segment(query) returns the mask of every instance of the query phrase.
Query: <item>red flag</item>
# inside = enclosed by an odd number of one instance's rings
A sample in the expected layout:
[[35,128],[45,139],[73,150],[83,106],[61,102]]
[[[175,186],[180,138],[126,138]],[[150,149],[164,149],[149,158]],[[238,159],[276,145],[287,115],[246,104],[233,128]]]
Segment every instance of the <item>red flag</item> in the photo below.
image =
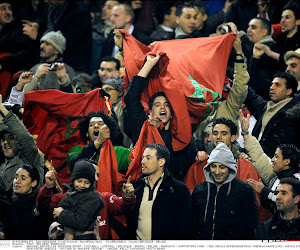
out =
[[210,113],[221,98],[228,58],[236,35],[230,34],[215,37],[182,39],[155,42],[155,44],[147,47],[139,42],[132,36],[125,31],[121,30],[124,35],[123,43],[124,57],[126,65],[126,75],[123,86],[127,88],[133,76],[138,73],[144,64],[147,54],[155,55],[158,51],[162,56],[158,64],[153,69],[149,75],[149,83],[142,95],[142,102],[146,112],[149,110],[148,103],[150,96],[159,91],[163,91],[169,100],[174,111],[174,116],[171,125],[173,139],[172,142],[172,147],[174,151],[182,150],[190,141],[192,133],[191,128],[191,124],[198,124]]
[[122,188],[119,183],[119,181],[122,181],[123,177],[118,171],[118,169],[116,153],[110,139],[107,139],[104,143],[101,148],[100,154],[98,162],[99,169],[99,173],[100,173],[97,186],[97,190],[100,192],[108,192],[120,195],[122,195]]
[[97,190],[101,192],[109,192],[113,193],[117,195],[122,195],[122,186],[127,180],[130,175],[132,182],[136,181],[138,177],[140,177],[142,173],[141,168],[141,163],[142,155],[146,145],[152,143],[157,143],[165,145],[163,140],[160,135],[157,129],[153,126],[149,124],[148,119],[144,124],[141,131],[139,138],[136,144],[131,152],[129,156],[131,162],[125,175],[118,172],[118,167],[117,162],[116,153],[112,145],[110,140],[106,140],[101,149],[98,163],[99,165],[99,170],[100,174],[98,182]]
[[78,130],[78,125],[82,117],[88,114],[89,112],[103,110],[107,114],[109,114],[108,106],[111,110],[111,105],[102,96],[101,98],[99,89],[96,89],[90,92],[80,94],[67,93],[56,90],[41,90],[30,92],[25,94],[24,105],[25,110],[23,117],[23,121],[29,132],[33,135],[38,135],[37,142],[38,148],[44,153],[47,160],[52,160],[54,166],[58,173],[57,179],[60,184],[70,182],[70,171],[66,164],[66,156],[70,149],[79,144],[83,144],[80,134]]
[[[11,76],[11,72],[5,71],[1,71],[0,74],[0,91],[3,98],[5,98],[7,94],[7,89],[8,91]],[[0,59],[8,56],[12,54],[10,53],[0,53]]]

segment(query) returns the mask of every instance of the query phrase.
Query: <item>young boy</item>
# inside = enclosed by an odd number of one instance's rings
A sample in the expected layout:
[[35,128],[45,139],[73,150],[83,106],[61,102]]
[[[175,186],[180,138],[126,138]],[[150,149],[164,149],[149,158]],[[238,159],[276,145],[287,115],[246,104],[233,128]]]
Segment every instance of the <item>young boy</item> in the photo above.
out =
[[82,160],[76,162],[74,169],[71,175],[71,190],[60,202],[57,208],[54,208],[53,214],[57,221],[64,226],[66,240],[72,240],[73,238],[77,240],[96,240],[96,236],[94,232],[95,221],[101,210],[105,204],[100,194],[95,191],[94,183],[95,181],[95,169],[92,163]]

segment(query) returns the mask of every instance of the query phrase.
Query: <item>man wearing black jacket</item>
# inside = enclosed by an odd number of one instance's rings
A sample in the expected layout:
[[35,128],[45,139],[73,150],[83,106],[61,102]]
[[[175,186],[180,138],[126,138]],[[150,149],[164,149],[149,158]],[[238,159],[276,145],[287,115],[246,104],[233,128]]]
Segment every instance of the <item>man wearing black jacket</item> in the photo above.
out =
[[128,227],[130,234],[130,239],[147,240],[186,240],[191,238],[191,200],[188,188],[182,183],[174,179],[167,168],[170,161],[170,153],[166,146],[154,143],[146,145],[142,158],[142,175],[134,185],[136,198],[137,199],[134,211],[128,215]]
[[277,211],[273,217],[265,221],[256,229],[255,234],[255,238],[259,240],[276,240],[280,241],[287,240],[300,240],[300,223],[299,212],[300,190],[300,183],[298,179],[292,178],[284,178],[280,180],[280,183],[277,189],[276,203]]
[[295,94],[297,90],[298,84],[294,76],[284,72],[277,72],[274,76],[269,92],[271,101],[267,101],[255,93],[251,87],[248,88],[248,95],[245,104],[251,113],[257,120],[252,132],[252,135],[258,139],[265,153],[271,158],[277,147],[281,144],[294,144],[299,148],[299,134],[298,125],[286,116],[286,112],[299,102],[300,96]]

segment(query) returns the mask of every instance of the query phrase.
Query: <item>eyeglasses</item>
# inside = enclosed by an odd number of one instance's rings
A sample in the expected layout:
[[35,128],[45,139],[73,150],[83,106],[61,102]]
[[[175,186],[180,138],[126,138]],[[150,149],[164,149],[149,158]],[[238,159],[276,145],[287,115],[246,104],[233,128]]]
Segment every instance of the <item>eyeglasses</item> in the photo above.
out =
[[113,90],[117,90],[116,89],[108,87],[106,88],[102,88],[105,92],[109,92]]
[[5,141],[10,142],[16,139],[14,137],[13,135],[8,135],[10,136],[3,136],[1,139],[1,143],[4,143]]

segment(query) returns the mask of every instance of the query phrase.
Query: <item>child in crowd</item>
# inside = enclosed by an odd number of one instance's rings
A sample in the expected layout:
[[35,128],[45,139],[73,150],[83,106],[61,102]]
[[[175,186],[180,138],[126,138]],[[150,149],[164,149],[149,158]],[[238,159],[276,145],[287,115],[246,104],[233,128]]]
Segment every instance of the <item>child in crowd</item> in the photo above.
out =
[[71,175],[71,180],[70,191],[60,202],[57,208],[54,208],[53,214],[57,221],[64,226],[65,236],[65,240],[72,240],[73,238],[77,240],[97,240],[96,235],[94,232],[95,221],[101,210],[105,204],[100,194],[96,191],[94,186],[95,178],[95,169],[93,164],[84,160],[81,160],[77,162],[76,161],[74,169]]

